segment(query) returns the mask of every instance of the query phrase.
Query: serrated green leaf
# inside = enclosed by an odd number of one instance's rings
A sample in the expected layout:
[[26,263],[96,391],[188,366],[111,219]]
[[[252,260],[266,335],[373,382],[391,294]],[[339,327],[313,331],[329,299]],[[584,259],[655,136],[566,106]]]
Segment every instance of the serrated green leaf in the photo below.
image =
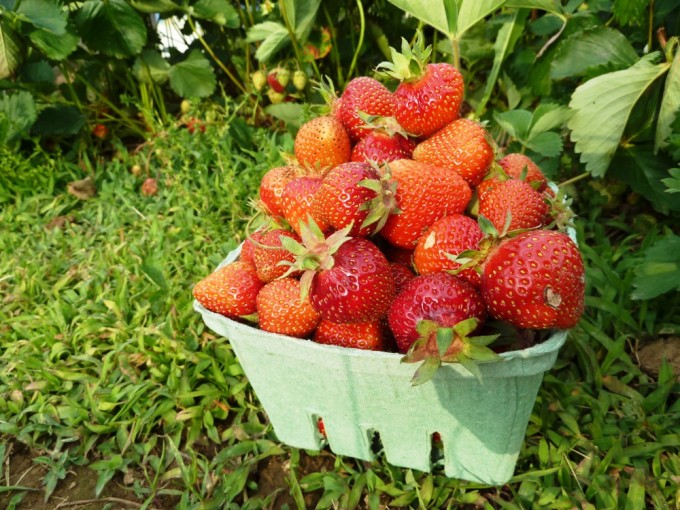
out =
[[656,241],[653,245],[646,249],[644,260],[636,269],[633,281],[634,290],[632,294],[633,299],[644,300],[653,298],[672,290],[680,290],[680,237],[672,234]]
[[298,41],[305,41],[313,27],[315,18],[321,3],[321,0],[284,0],[283,5],[290,23],[294,27],[294,31]]
[[84,2],[76,18],[77,23],[80,29],[80,34],[85,44],[91,49],[116,58],[125,58],[139,54],[147,41],[147,32],[145,23],[138,13],[124,0],[109,0],[105,2],[97,0],[89,0]]
[[248,30],[246,40],[248,42],[253,42],[262,41],[254,56],[261,62],[267,62],[280,50],[290,43],[289,35],[287,29],[281,24],[274,22],[264,22],[253,26]]
[[73,135],[79,132],[85,124],[86,119],[82,112],[73,106],[63,105],[52,106],[41,111],[32,127],[31,132],[38,135]]
[[[571,134],[571,138],[575,143],[575,151],[580,154],[581,162],[585,164],[586,170],[598,178],[605,174],[618,147],[632,109],[648,87],[668,70],[668,64],[655,65],[647,59],[642,59],[631,68],[598,76],[577,87],[568,106],[575,112],[568,123]],[[606,122],[607,129],[602,129],[602,122]]]
[[562,153],[563,143],[561,136],[555,132],[543,132],[535,136],[524,142],[523,142],[526,147],[546,157],[554,157],[558,156]]
[[618,0],[613,3],[613,9],[614,19],[622,25],[639,25],[643,23],[645,18],[646,10],[650,0]]
[[533,112],[529,135],[530,139],[543,132],[562,127],[568,120],[571,116],[572,112],[567,107],[559,105],[555,103],[541,103]]
[[197,18],[211,21],[219,25],[231,28],[238,28],[240,24],[240,20],[237,10],[226,0],[200,0],[192,6],[192,13]]
[[131,5],[138,11],[150,14],[160,13],[161,15],[180,10],[179,6],[170,0],[131,0]]
[[30,93],[23,91],[11,94],[3,93],[0,97],[0,118],[5,117],[7,124],[7,130],[4,137],[0,142],[12,141],[26,134],[37,118],[37,112],[34,98]]
[[16,12],[21,18],[37,28],[42,29],[57,35],[63,35],[66,30],[68,15],[67,11],[62,10],[61,6],[55,0],[22,0]]
[[6,79],[13,75],[21,63],[22,57],[20,42],[15,32],[4,23],[0,17],[0,79]]
[[[413,16],[417,19],[433,27],[449,37],[455,33],[450,27],[455,23],[451,23],[449,18],[454,11],[452,8],[451,13],[447,11],[446,3],[439,0],[388,0],[394,5],[403,11]],[[457,3],[452,1],[450,4]]]
[[674,57],[665,82],[663,98],[662,99],[658,117],[655,135],[655,153],[660,148],[665,148],[668,144],[668,139],[672,132],[674,122],[677,117],[680,110],[680,48],[678,48]]
[[462,0],[459,8],[455,34],[459,37],[463,35],[470,28],[498,9],[504,4],[505,0]]
[[170,64],[164,59],[158,51],[148,49],[143,51],[135,60],[133,67],[133,72],[135,76],[139,81],[150,84],[164,84],[169,78]]
[[514,8],[539,9],[556,15],[562,17],[564,13],[559,1],[557,0],[507,0],[505,7]]
[[608,71],[627,68],[634,64],[638,58],[637,53],[626,37],[620,31],[606,27],[597,27],[593,29],[571,35],[560,44],[550,65],[550,78],[557,80],[573,77],[584,76],[598,67],[605,67]]
[[56,35],[43,30],[35,30],[29,33],[29,38],[33,43],[44,55],[50,59],[60,61],[64,60],[76,50],[80,39],[73,31],[69,29],[63,35]]
[[668,172],[670,177],[661,180],[666,187],[667,187],[666,192],[671,193],[680,193],[680,168],[671,168]]
[[214,92],[216,85],[216,79],[213,68],[208,60],[197,50],[192,50],[185,60],[172,66],[169,71],[170,84],[173,90],[181,97],[206,97],[210,95]]
[[299,128],[304,120],[304,108],[300,103],[290,102],[284,102],[286,103],[272,104],[268,105],[265,109],[266,113],[284,122],[289,126],[295,128]]
[[501,112],[494,112],[494,118],[501,127],[504,130],[512,137],[518,140],[524,140],[528,137],[530,128],[532,121],[532,116],[531,112],[524,110],[511,110],[513,111]]

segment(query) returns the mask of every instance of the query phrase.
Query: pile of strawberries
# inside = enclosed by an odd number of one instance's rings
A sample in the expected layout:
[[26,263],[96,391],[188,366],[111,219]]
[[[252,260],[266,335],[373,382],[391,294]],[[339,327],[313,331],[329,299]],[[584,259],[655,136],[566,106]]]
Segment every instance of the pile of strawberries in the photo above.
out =
[[260,204],[270,220],[244,241],[239,260],[224,266],[194,286],[194,297],[208,309],[238,321],[252,320],[261,330],[352,348],[395,351],[407,354],[405,361],[423,361],[425,378],[443,361],[460,362],[473,371],[476,362],[494,359],[497,336],[487,333],[509,329],[517,332],[572,328],[584,309],[584,267],[578,248],[564,230],[565,205],[536,164],[523,154],[508,154],[499,159],[493,139],[481,124],[459,116],[465,88],[459,69],[447,63],[426,63],[430,53],[419,37],[412,49],[405,41],[400,54],[393,49],[393,61],[379,65],[383,75],[398,81],[394,93],[377,79],[364,76],[350,80],[341,95],[332,101],[330,112],[301,125],[294,142],[295,160],[266,172],[260,184]]

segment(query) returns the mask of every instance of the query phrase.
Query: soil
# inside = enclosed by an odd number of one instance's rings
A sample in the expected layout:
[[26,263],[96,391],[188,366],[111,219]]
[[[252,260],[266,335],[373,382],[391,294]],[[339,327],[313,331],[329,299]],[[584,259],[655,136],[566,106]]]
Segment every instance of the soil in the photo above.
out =
[[[137,498],[122,475],[113,478],[98,497],[94,493],[98,473],[88,467],[72,466],[64,479],[60,481],[46,503],[43,480],[48,469],[33,460],[41,454],[31,450],[20,442],[8,440],[5,463],[0,468],[0,487],[17,486],[34,489],[26,491],[24,497],[16,507],[17,510],[60,510],[65,509],[88,510],[126,510],[139,508],[144,502]],[[274,494],[270,508],[276,510],[286,507],[296,508],[296,504],[290,494],[288,480],[290,469],[288,457],[280,456],[272,456],[259,463],[257,471],[253,476],[259,488],[254,495],[264,497]],[[334,457],[324,452],[313,457],[301,452],[297,476],[299,480],[310,473],[334,470]],[[175,508],[179,497],[159,497],[151,504],[150,509],[165,510]],[[0,509],[7,508],[11,500],[19,491],[4,492],[0,490]],[[305,504],[309,508],[314,508],[322,494],[318,493],[304,493]]]
[[637,353],[638,360],[642,369],[654,377],[658,376],[664,358],[665,358],[680,381],[680,337],[669,336],[665,338],[659,338],[641,346]]

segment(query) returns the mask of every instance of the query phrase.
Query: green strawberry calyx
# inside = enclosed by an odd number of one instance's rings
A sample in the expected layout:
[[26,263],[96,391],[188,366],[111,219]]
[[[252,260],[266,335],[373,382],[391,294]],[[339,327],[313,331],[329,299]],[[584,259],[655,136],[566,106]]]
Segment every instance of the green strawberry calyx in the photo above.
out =
[[402,362],[409,363],[422,362],[416,371],[411,381],[414,386],[422,384],[432,379],[435,373],[442,363],[459,363],[481,382],[482,374],[478,364],[499,360],[500,356],[487,346],[496,340],[500,335],[469,336],[479,327],[479,320],[474,317],[463,320],[452,327],[444,327],[431,320],[420,320],[416,327],[419,337],[412,345],[407,354],[402,357]]
[[372,233],[374,234],[381,230],[389,218],[391,214],[399,214],[401,211],[398,206],[396,195],[397,195],[397,182],[392,176],[389,166],[386,163],[383,171],[377,170],[381,176],[380,179],[364,179],[358,182],[358,185],[375,192],[376,196],[372,199],[365,202],[360,208],[360,210],[368,210],[369,213],[362,223],[361,229],[371,225],[375,225]]
[[327,238],[312,217],[308,215],[308,223],[300,222],[301,243],[294,239],[286,236],[280,236],[282,246],[288,251],[294,255],[294,262],[282,261],[278,264],[291,266],[282,277],[286,277],[295,272],[302,271],[300,279],[301,287],[301,300],[305,300],[309,294],[314,276],[320,271],[332,269],[335,262],[333,256],[344,243],[350,239],[349,233],[353,225],[351,222],[347,227],[332,233]]
[[382,62],[377,67],[380,73],[389,77],[397,79],[401,81],[416,81],[425,73],[425,69],[431,55],[432,49],[431,45],[424,47],[424,40],[422,32],[418,30],[412,47],[405,38],[402,38],[401,52],[390,46],[391,61]]

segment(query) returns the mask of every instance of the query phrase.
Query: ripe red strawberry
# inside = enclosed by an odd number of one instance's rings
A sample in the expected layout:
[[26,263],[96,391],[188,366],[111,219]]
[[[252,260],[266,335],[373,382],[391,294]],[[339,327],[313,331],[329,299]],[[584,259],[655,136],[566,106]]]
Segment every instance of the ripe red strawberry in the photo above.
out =
[[519,179],[524,175],[524,180],[532,184],[533,188],[540,192],[546,189],[547,183],[547,179],[539,167],[526,155],[519,153],[510,153],[501,158],[498,163],[508,177]]
[[267,81],[271,89],[278,93],[283,93],[285,90],[285,84],[281,83],[279,76],[280,69],[276,68],[267,74]]
[[371,161],[375,163],[380,164],[400,159],[411,159],[414,150],[416,145],[414,141],[405,137],[398,133],[392,134],[379,130],[371,130],[368,134],[357,143],[352,150],[351,157],[351,161],[363,162],[367,162]]
[[431,321],[442,327],[452,327],[460,322],[470,318],[475,318],[482,323],[486,317],[486,310],[478,291],[470,284],[446,272],[441,272],[428,275],[420,275],[409,282],[395,299],[388,312],[388,320],[389,326],[394,335],[399,352],[406,353],[421,334],[418,330],[418,324],[424,320]]
[[330,269],[323,269],[317,273],[311,283],[310,296],[313,306],[328,320],[339,323],[357,323],[377,320],[385,315],[396,293],[395,284],[389,264],[378,248],[371,242],[363,238],[352,238],[341,245],[333,256],[334,263]]
[[346,162],[350,161],[351,147],[349,136],[342,124],[338,119],[332,116],[327,115],[314,118],[301,126],[295,138],[294,145],[294,153],[300,165],[310,168],[319,173],[324,173],[329,169]]
[[422,34],[419,34],[414,47],[410,48],[406,40],[402,39],[402,50],[401,55],[392,47],[392,62],[381,63],[378,67],[385,69],[385,73],[401,82],[394,93],[395,103],[395,117],[404,130],[415,136],[427,137],[459,117],[460,108],[464,93],[464,82],[461,74],[455,66],[445,63],[427,64],[431,51],[431,47],[423,48]]
[[254,256],[255,244],[260,242],[260,240],[264,234],[264,231],[257,230],[249,235],[244,241],[240,253],[239,260],[243,262],[248,262],[254,266]]
[[[451,271],[459,269],[461,264],[453,260],[457,256],[468,250],[478,250],[479,244],[484,235],[477,222],[470,217],[460,214],[452,214],[434,222],[431,226],[420,238],[414,252],[414,265],[418,273],[422,275],[439,272],[447,270]],[[476,286],[480,284],[481,276],[471,267],[458,272],[457,276]]]
[[300,236],[300,222],[308,224],[310,215],[324,232],[328,227],[324,220],[315,212],[315,197],[321,188],[323,180],[320,176],[301,176],[293,179],[286,186],[281,196],[283,215],[295,232]]
[[367,135],[369,131],[363,128],[364,120],[360,117],[359,112],[367,114],[388,117],[393,115],[395,111],[395,104],[392,92],[376,79],[364,76],[351,79],[342,94],[334,106],[335,117],[342,123],[349,135],[351,142],[355,143]]
[[308,298],[301,299],[300,281],[293,278],[288,277],[269,282],[262,288],[257,296],[257,309],[259,326],[262,330],[285,335],[302,338],[311,335],[319,322],[320,316],[311,305]]
[[483,265],[481,292],[490,313],[495,318],[506,321],[520,328],[545,329],[555,328],[566,329],[575,326],[584,310],[584,294],[585,290],[584,265],[578,248],[568,235],[559,231],[539,230],[519,234],[515,237],[504,240],[487,258]]
[[233,319],[252,314],[256,312],[256,298],[263,285],[258,277],[254,265],[244,262],[236,261],[222,267],[196,284],[193,290],[193,295],[206,309]]
[[356,323],[371,322],[384,317],[395,295],[395,284],[388,261],[374,243],[364,238],[347,238],[348,228],[335,232],[326,238],[313,222],[303,230],[302,238],[304,245],[284,238],[284,244],[290,252],[295,254],[295,268],[304,270],[301,279],[304,296],[308,293],[313,306],[327,320],[337,323]]
[[[528,183],[518,179],[511,179],[497,184],[480,196],[479,201],[479,214],[489,220],[499,232],[539,227],[544,225],[549,218],[550,209],[543,196]],[[508,216],[511,222],[506,226]]]
[[279,263],[283,261],[293,262],[294,258],[292,254],[282,246],[281,237],[291,238],[296,240],[300,238],[296,234],[284,229],[273,229],[263,234],[255,245],[253,255],[253,259],[258,276],[264,282],[269,282],[282,276],[290,267]]
[[418,144],[413,153],[413,159],[438,165],[457,172],[471,185],[477,185],[485,176],[494,158],[494,150],[490,144],[487,131],[478,123],[468,119],[462,118],[453,121],[427,139]]
[[266,211],[275,218],[283,218],[282,199],[283,190],[289,182],[302,173],[302,169],[293,165],[286,165],[273,168],[267,171],[261,179],[259,190],[260,199]]
[[469,203],[472,193],[470,187],[460,175],[445,168],[430,164],[411,160],[401,159],[388,164],[393,179],[397,182],[396,199],[400,213],[390,215],[380,233],[389,243],[399,247],[413,249],[422,233],[436,220],[450,214],[463,212]]
[[375,321],[363,323],[334,323],[325,319],[321,319],[316,328],[313,339],[318,343],[322,344],[367,350],[381,351],[385,350],[387,345],[385,328],[380,321]]
[[406,284],[416,277],[416,276],[411,269],[405,265],[397,262],[389,262],[390,266],[393,278],[394,278],[396,289],[396,293],[399,294]]
[[386,181],[381,181],[381,175],[377,170],[367,163],[350,162],[338,165],[327,173],[315,198],[315,219],[319,218],[336,230],[340,230],[352,224],[349,235],[364,237],[371,235],[382,227],[387,216],[394,211],[395,205],[394,192],[390,190],[390,183]]

